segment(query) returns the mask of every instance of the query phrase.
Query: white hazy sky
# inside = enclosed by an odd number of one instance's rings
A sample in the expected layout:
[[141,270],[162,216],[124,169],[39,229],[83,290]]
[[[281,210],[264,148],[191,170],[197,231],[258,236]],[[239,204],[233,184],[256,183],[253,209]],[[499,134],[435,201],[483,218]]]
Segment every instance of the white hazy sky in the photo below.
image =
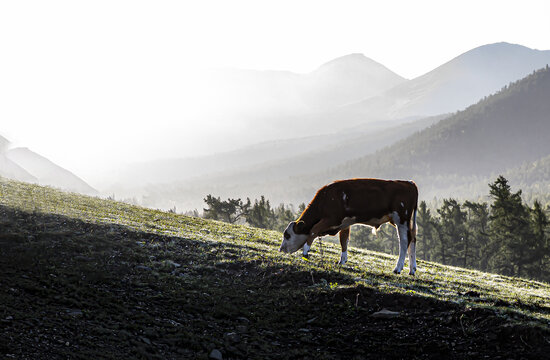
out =
[[411,1],[287,0],[215,1],[98,1],[20,1],[0,1],[0,133],[19,146],[26,146],[93,182],[105,167],[124,162],[144,160],[165,156],[181,157],[205,153],[214,147],[206,140],[215,125],[197,116],[202,105],[192,97],[196,87],[196,70],[201,68],[228,67],[309,72],[325,62],[350,53],[362,53],[407,78],[414,78],[477,46],[504,41],[543,50],[550,49],[550,1],[485,1]]

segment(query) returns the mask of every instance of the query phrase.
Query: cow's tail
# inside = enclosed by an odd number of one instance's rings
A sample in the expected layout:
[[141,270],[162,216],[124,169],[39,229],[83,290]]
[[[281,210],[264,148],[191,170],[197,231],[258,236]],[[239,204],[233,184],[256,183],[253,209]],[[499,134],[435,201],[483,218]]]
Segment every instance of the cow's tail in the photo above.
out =
[[416,192],[415,197],[416,197],[414,207],[412,219],[412,222],[410,222],[410,229],[413,234],[416,234],[417,228],[417,220],[418,200],[418,189],[415,183],[411,180],[412,181],[408,181],[413,185]]
[[418,207],[416,203],[415,206],[413,213],[413,216],[411,224],[411,231],[416,234],[417,226],[417,211]]

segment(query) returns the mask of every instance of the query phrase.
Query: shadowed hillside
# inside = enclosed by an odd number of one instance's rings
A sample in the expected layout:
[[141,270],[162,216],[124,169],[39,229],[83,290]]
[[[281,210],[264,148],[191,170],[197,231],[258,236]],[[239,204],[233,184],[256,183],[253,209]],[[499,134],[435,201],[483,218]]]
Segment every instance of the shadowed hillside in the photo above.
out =
[[349,264],[337,267],[338,249],[330,244],[316,244],[309,263],[277,252],[281,234],[274,232],[187,217],[0,179],[0,296],[0,353],[7,358],[36,359],[97,358],[203,359],[218,352],[226,359],[262,358],[267,359],[342,359],[372,357],[399,359],[405,354],[410,357],[439,359],[504,358],[543,358],[550,350],[550,289],[548,284],[451,267],[420,261],[417,278],[391,272],[396,257],[373,252],[351,249]]

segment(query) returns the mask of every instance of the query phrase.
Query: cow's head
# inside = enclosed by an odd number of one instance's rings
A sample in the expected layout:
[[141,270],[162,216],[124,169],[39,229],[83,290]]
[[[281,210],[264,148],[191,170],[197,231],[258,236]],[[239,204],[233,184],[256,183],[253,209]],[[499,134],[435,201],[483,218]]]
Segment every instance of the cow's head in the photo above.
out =
[[305,222],[301,221],[294,221],[289,223],[283,234],[283,240],[280,249],[281,252],[289,253],[293,253],[298,250],[301,249],[308,239],[308,234],[303,234]]

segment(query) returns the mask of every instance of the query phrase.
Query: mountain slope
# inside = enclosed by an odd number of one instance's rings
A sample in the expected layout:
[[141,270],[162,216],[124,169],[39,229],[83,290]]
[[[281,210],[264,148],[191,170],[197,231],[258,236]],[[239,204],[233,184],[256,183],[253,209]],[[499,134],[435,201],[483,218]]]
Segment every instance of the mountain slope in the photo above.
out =
[[0,176],[16,180],[30,182],[37,182],[37,178],[31,174],[19,165],[6,156],[6,153],[9,147],[10,143],[6,138],[0,135]]
[[362,54],[351,54],[333,60],[323,65],[318,69],[304,76],[303,97],[306,103],[314,109],[327,109],[349,104],[378,94],[406,81],[405,79],[378,63]]
[[[203,199],[209,194],[225,197],[240,198],[260,198],[263,194],[275,204],[283,202],[296,204],[309,201],[308,197],[315,193],[315,183],[308,184],[308,190],[297,189],[292,180],[302,178],[324,171],[328,171],[338,165],[363,157],[412,134],[440,120],[443,116],[418,120],[381,129],[357,129],[355,133],[335,134],[328,136],[283,141],[277,145],[284,145],[260,149],[246,148],[247,153],[231,153],[209,159],[204,164],[203,169],[210,164],[219,163],[218,170],[181,181],[162,181],[148,184],[139,190],[145,195],[143,205],[167,209],[174,207],[185,209],[203,208]],[[258,156],[258,161],[245,164],[241,160]],[[121,189],[112,189],[118,194],[129,196]],[[156,169],[153,163],[150,169]]]
[[98,192],[81,179],[69,171],[59,166],[42,156],[26,148],[15,148],[7,151],[5,155],[11,162],[16,164],[30,174],[32,174],[34,181],[14,178],[23,181],[39,182],[40,184],[54,186],[66,190],[85,194],[94,195]]
[[345,111],[352,113],[369,114],[385,114],[389,117],[403,117],[407,116],[432,115],[460,110],[478,101],[483,97],[497,91],[510,82],[523,78],[534,70],[543,67],[550,62],[550,50],[542,51],[530,49],[523,46],[506,43],[497,43],[482,46],[471,50],[457,57],[426,74],[397,86],[380,95],[349,106]]
[[550,69],[546,67],[511,85],[505,89],[438,123],[377,153],[354,162],[332,172],[342,176],[363,175],[392,178],[396,177],[417,179],[425,185],[447,188],[448,192],[457,184],[470,182],[472,178],[501,173],[527,162],[535,161],[550,154],[550,143],[547,138],[550,131]]
[[349,248],[350,258],[347,266],[337,266],[338,248],[331,244],[315,244],[309,262],[302,261],[300,256],[281,255],[278,251],[281,233],[182,216],[0,179],[0,268],[0,307],[3,312],[0,330],[0,348],[6,358],[60,359],[65,358],[206,358],[216,349],[226,358],[251,358],[274,359],[310,358],[321,359],[375,357],[390,359],[402,358],[404,350],[418,358],[470,359],[475,358],[544,358],[550,350],[550,288],[548,284],[419,261],[417,276],[395,275],[391,271],[396,256]]

